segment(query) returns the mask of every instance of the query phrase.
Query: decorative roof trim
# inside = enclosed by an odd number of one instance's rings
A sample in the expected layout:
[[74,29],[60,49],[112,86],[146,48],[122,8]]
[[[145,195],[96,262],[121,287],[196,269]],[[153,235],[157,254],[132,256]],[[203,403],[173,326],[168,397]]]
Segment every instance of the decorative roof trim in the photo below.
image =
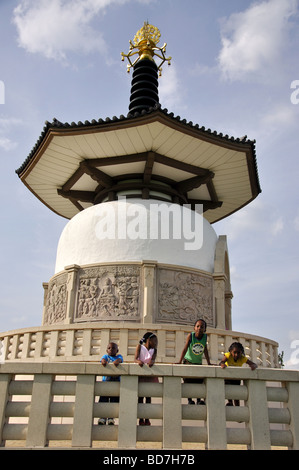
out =
[[54,131],[63,131],[94,130],[107,128],[123,122],[128,123],[132,125],[136,125],[136,120],[141,121],[147,118],[166,117],[168,121],[183,127],[185,131],[195,132],[197,136],[212,143],[225,145],[229,147],[244,146],[251,149],[255,172],[256,189],[257,194],[261,192],[259,181],[255,149],[256,140],[250,140],[245,136],[241,138],[236,138],[213,131],[197,124],[194,125],[192,121],[187,122],[187,120],[168,112],[166,108],[162,109],[160,103],[154,107],[140,112],[128,113],[127,116],[121,115],[119,118],[115,116],[111,118],[102,119],[75,123],[63,123],[54,117],[53,122],[46,121],[42,133],[26,159],[20,167],[15,171],[20,178],[30,164],[46,138],[49,132]]

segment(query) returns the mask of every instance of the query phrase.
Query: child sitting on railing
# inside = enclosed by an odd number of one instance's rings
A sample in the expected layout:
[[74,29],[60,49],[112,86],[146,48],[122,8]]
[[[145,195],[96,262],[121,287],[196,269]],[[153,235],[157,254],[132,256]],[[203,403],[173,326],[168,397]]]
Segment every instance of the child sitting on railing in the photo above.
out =
[[[251,370],[255,370],[258,366],[248,358],[245,355],[244,348],[242,344],[238,342],[233,342],[229,348],[229,352],[225,353],[220,363],[221,368],[225,368],[228,366],[238,367],[242,367],[244,363],[248,364],[250,366]],[[225,384],[230,385],[240,385],[241,381],[239,380],[225,380]],[[229,398],[227,406],[233,406],[233,400]],[[239,406],[240,403],[239,400],[234,400],[235,406]]]

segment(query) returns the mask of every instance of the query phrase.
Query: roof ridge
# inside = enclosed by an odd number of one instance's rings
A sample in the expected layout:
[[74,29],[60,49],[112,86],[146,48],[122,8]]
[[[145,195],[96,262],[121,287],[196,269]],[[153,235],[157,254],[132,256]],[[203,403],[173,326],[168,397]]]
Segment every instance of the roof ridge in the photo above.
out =
[[[215,130],[213,131],[209,128],[195,124],[191,121],[187,122],[186,119],[179,116],[175,116],[173,112],[169,112],[167,108],[162,108],[160,103],[156,103],[156,105],[146,110],[144,108],[141,112],[128,113],[127,116],[122,115],[118,116],[108,117],[104,119],[100,118],[97,120],[93,119],[90,121],[85,119],[84,124],[82,121],[67,123],[69,122],[64,123],[54,117],[51,123],[46,120],[42,131],[36,143],[25,160],[19,168],[15,170],[16,174],[19,176],[29,163],[40,146],[47,133],[51,129],[72,129],[96,126],[103,124],[116,122],[133,119],[156,112],[161,112],[170,118],[192,128],[222,139],[229,142],[234,142],[244,144],[252,144],[254,153],[255,153],[255,145],[256,141],[248,139],[246,135],[240,138],[236,138],[227,134],[225,135],[221,132],[219,133]],[[257,171],[257,165],[255,161],[256,169]]]

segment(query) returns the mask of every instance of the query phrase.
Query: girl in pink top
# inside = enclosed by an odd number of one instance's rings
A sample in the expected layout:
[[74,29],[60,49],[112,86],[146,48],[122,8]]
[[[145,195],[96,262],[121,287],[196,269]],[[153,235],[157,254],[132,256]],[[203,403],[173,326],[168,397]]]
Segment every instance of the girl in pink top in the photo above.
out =
[[[149,368],[153,366],[156,358],[157,352],[157,336],[151,332],[147,332],[139,342],[136,348],[135,357],[135,361],[141,368],[144,364],[148,364]],[[152,376],[146,377],[142,376],[144,377],[139,377],[139,382],[158,382],[158,378]],[[149,425],[151,424],[149,419],[139,419],[139,425]],[[144,397],[138,397],[138,403],[143,403]],[[151,397],[146,397],[146,403],[151,403]]]

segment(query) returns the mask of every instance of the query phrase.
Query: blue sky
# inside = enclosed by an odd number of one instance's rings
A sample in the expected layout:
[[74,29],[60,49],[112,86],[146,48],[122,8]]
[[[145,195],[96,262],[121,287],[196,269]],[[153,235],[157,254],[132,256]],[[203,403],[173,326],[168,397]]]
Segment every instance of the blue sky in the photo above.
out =
[[172,66],[165,65],[159,87],[160,104],[171,112],[196,124],[236,137],[246,136],[256,140],[257,161],[262,192],[255,201],[235,214],[213,226],[218,235],[226,234],[228,239],[233,297],[233,330],[259,335],[278,341],[287,367],[299,369],[299,296],[299,196],[298,191],[299,169],[298,157],[299,79],[298,53],[299,37],[299,0],[225,0],[25,0],[0,0],[0,84],[1,232],[1,264],[0,331],[41,325],[43,297],[42,282],[47,282],[54,273],[57,243],[61,232],[67,221],[51,212],[30,193],[15,174],[37,141],[46,120],[52,121],[54,117],[64,122],[75,122],[124,115],[128,112],[131,75],[126,74],[126,66],[121,60],[120,52],[128,53],[129,41],[146,20],[161,30],[161,43],[167,42],[167,54],[172,56]]

